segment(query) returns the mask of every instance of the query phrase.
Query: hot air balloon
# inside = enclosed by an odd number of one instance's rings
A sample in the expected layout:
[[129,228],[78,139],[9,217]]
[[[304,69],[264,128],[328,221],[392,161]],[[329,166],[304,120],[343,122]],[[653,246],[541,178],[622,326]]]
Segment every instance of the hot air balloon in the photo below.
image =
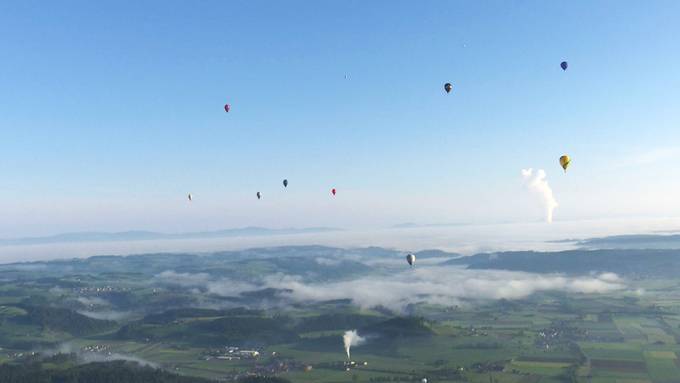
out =
[[571,160],[569,156],[568,155],[564,155],[559,158],[559,162],[565,173],[566,173],[568,167],[569,167]]
[[336,190],[334,187],[331,191],[332,195],[336,196],[334,195],[336,195]]
[[416,256],[413,254],[409,253],[406,257],[406,259],[408,263],[411,267],[413,267],[416,260]]
[[189,201],[192,201],[192,194],[190,193],[188,193],[187,197]]
[[258,191],[256,194],[256,195],[259,201],[260,198],[261,200],[261,193]]
[[563,70],[566,71],[568,67],[568,63],[566,61],[562,61],[560,65]]
[[288,186],[288,181],[289,180],[285,179],[283,181],[283,186],[286,187]]
[[227,114],[230,110],[230,106],[229,104],[225,104],[224,107],[225,112],[227,112]]
[[446,92],[446,93],[450,93],[450,92],[452,89],[452,84],[450,83],[446,83],[444,86],[444,88]]

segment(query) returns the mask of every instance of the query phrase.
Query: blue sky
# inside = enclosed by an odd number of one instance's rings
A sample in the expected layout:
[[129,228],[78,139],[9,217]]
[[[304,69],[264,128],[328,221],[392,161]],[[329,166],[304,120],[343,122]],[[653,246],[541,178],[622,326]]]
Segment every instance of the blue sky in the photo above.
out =
[[[559,205],[554,220],[679,215],[680,102],[680,51],[678,47],[680,3],[673,1],[468,1],[323,1],[161,1],[59,2],[18,1],[0,3],[0,131],[0,215],[0,237],[69,231],[146,229],[169,231],[188,231],[237,226],[379,226],[399,223],[536,221],[542,218],[539,202],[523,187],[520,169],[544,168]],[[573,166],[565,177],[556,161],[563,152],[573,156]],[[441,87],[451,81],[455,89],[447,96]],[[570,62],[568,72],[558,68],[562,59]],[[186,192],[194,193],[194,204],[186,203]],[[328,196],[331,187],[339,188],[335,200]],[[281,189],[282,178],[291,180],[288,190]],[[225,102],[233,106],[228,115],[222,109]],[[253,198],[256,191],[264,193],[262,202]]]

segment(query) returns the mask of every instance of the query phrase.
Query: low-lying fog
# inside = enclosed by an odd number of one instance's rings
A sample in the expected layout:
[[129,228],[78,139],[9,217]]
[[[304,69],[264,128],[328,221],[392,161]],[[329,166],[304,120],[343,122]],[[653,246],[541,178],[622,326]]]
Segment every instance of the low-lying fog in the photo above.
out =
[[371,275],[335,282],[307,282],[302,277],[280,273],[265,276],[255,283],[236,283],[232,280],[212,277],[206,274],[180,273],[166,271],[156,276],[156,281],[163,284],[200,288],[202,292],[223,296],[234,296],[266,288],[278,290],[277,301],[268,304],[285,306],[291,303],[316,303],[325,301],[347,299],[359,308],[366,309],[381,306],[402,314],[409,305],[427,303],[447,306],[464,305],[471,301],[505,299],[523,299],[537,292],[563,291],[571,293],[594,294],[624,290],[628,287],[623,279],[613,273],[606,272],[598,274],[570,277],[557,274],[541,274],[495,270],[468,270],[462,267],[433,265],[405,270],[384,275]]
[[347,229],[317,233],[246,236],[202,239],[177,239],[100,242],[54,243],[49,244],[0,246],[0,263],[67,258],[87,257],[95,255],[121,255],[160,252],[180,252],[197,253],[258,247],[313,244],[340,247],[356,247],[377,246],[412,251],[428,249],[438,249],[469,255],[479,252],[511,250],[537,250],[552,251],[574,248],[573,242],[552,242],[567,239],[575,239],[626,234],[637,234],[680,231],[680,218],[656,218],[652,219],[623,219],[568,221],[557,221],[550,224],[543,222],[475,225],[421,226],[398,228],[366,229],[358,230]]

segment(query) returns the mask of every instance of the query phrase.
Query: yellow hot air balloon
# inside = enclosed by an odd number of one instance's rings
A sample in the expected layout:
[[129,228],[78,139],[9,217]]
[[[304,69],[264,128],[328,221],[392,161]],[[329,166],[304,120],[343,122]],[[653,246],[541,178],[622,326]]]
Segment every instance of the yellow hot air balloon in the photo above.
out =
[[564,169],[565,173],[570,164],[571,160],[569,156],[568,155],[564,155],[559,158],[559,162],[562,168]]

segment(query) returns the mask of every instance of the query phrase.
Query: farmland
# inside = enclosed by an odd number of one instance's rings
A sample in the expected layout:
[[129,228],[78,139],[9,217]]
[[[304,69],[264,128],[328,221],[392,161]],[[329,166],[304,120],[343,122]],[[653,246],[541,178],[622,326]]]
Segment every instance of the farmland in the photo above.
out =
[[[181,375],[227,382],[250,375],[274,375],[295,382],[373,382],[402,381],[512,383],[528,382],[661,383],[680,382],[680,294],[676,293],[677,279],[636,276],[575,277],[575,283],[594,283],[615,288],[595,292],[545,289],[511,298],[457,297],[451,300],[407,297],[403,306],[363,306],[353,292],[346,298],[293,301],[296,284],[289,288],[265,286],[226,294],[224,290],[255,283],[253,275],[269,273],[284,262],[269,250],[223,261],[226,256],[186,258],[176,256],[108,257],[56,265],[38,277],[12,266],[0,266],[0,292],[0,364],[19,364],[59,353],[75,354],[80,361],[130,359]],[[286,267],[298,281],[322,281],[343,286],[346,280],[362,283],[367,278],[417,277],[419,273],[439,272],[439,266],[429,266],[402,275],[401,264],[367,262],[363,268],[357,258],[343,257],[340,250],[300,248],[282,251],[289,256]],[[564,284],[570,276],[539,276],[534,274],[483,272],[474,272],[474,278],[512,278],[515,282],[539,278]],[[352,346],[349,359],[343,346],[343,333],[355,329],[363,340]],[[309,256],[331,258],[327,253],[340,254],[338,262],[308,262]],[[392,253],[381,249],[377,258],[391,259]],[[370,250],[353,250],[367,258]],[[348,270],[335,270],[343,261]],[[457,265],[447,270],[464,273]],[[439,260],[445,263],[455,255]]]

